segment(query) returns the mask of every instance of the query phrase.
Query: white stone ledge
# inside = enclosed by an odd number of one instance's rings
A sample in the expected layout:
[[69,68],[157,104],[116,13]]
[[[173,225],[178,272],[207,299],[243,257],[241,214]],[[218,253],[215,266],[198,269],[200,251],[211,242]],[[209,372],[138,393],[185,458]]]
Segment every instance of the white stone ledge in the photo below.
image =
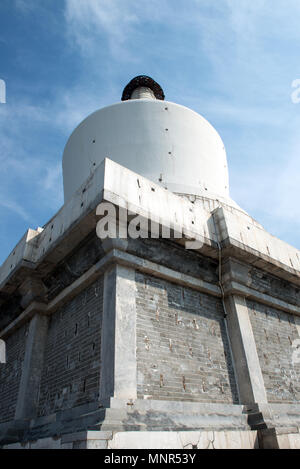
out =
[[177,228],[182,231],[184,239],[195,238],[204,242],[202,252],[206,255],[217,258],[216,244],[217,240],[212,214],[214,215],[219,231],[218,235],[220,242],[228,239],[239,247],[238,257],[253,255],[264,269],[268,265],[279,272],[285,272],[299,281],[300,273],[300,251],[268,233],[246,213],[230,208],[220,207],[211,212],[199,203],[195,204],[185,198],[175,194],[110,160],[105,159],[71,198],[44,227],[36,230],[28,230],[24,236],[0,268],[0,288],[10,294],[18,283],[13,281],[14,275],[18,280],[18,273],[25,262],[43,272],[50,271],[61,260],[86,236],[96,227],[97,220],[95,209],[102,200],[130,210],[139,215],[157,220],[164,226],[171,226],[175,223]]

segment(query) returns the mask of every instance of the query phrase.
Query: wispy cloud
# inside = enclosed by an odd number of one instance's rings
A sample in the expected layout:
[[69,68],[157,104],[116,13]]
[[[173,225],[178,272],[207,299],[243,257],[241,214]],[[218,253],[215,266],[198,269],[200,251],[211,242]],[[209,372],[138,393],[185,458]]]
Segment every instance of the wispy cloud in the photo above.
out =
[[36,3],[34,1],[30,0],[14,0],[17,11],[18,10],[24,13],[27,13],[31,11],[36,7]]
[[90,0],[66,0],[65,16],[71,41],[75,40],[76,45],[80,48],[82,53],[89,56],[94,54],[96,43],[102,36],[104,42],[108,43],[112,53],[119,54],[123,45],[129,34],[134,31],[134,27],[140,20],[136,12],[139,6],[140,2],[136,0],[132,0],[130,3],[118,0],[100,0],[96,1]]
[[20,216],[27,222],[32,222],[32,218],[28,212],[21,205],[16,202],[12,200],[5,200],[6,196],[0,198],[0,207],[6,208],[7,209],[15,213]]
[[[1,183],[0,206],[12,211],[21,216],[26,222],[33,223],[36,217],[28,214],[25,204],[35,205],[38,200],[53,209],[57,209],[62,202],[61,165],[59,161],[51,157],[51,150],[45,146],[44,153],[30,155],[31,141],[34,137],[31,132],[35,130],[36,134],[40,138],[42,132],[49,131],[55,120],[43,107],[37,106],[22,101],[0,107],[0,118],[1,122],[0,131],[0,160],[1,170],[0,179]],[[31,135],[28,140],[28,130]],[[22,191],[26,192],[21,197]],[[39,142],[33,142],[35,146]],[[20,201],[16,202],[17,197]]]

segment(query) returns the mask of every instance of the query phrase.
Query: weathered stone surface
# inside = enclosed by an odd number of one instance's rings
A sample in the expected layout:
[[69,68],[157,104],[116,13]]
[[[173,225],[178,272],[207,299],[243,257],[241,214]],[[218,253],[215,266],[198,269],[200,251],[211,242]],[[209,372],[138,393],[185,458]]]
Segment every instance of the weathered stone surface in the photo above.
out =
[[36,313],[30,322],[26,344],[25,353],[22,371],[22,375],[19,387],[18,398],[16,406],[15,418],[16,420],[36,417],[38,408],[40,383],[43,368],[45,344],[47,339],[48,325],[49,318],[42,314]]
[[246,404],[255,403],[267,403],[267,398],[257,352],[253,333],[246,303],[243,297],[235,295],[231,295],[225,298],[226,311],[227,315],[226,318],[232,353],[235,368],[240,401]]
[[279,449],[300,449],[300,434],[298,433],[289,433],[291,434],[281,435],[277,435],[277,438]]
[[122,266],[116,265],[105,273],[104,282],[103,326],[102,331],[102,347],[101,351],[102,361],[100,387],[100,400],[104,402],[111,397],[133,399],[137,397],[137,381],[136,338],[136,303],[135,294],[136,290],[135,279],[135,271]]
[[[96,434],[95,439],[90,438],[86,433],[86,439],[77,439],[76,434],[72,435],[74,439],[65,444],[62,439],[46,438],[24,444],[15,444],[5,445],[2,449],[111,449],[115,450],[126,449],[168,449],[172,450],[177,449],[185,450],[198,449],[254,449],[258,447],[257,442],[257,436],[256,432],[246,431],[230,431],[218,432],[210,431],[192,432],[188,431],[184,432],[133,432],[130,431],[126,432],[116,432],[111,439],[107,439],[98,438]],[[282,447],[295,448],[299,448],[298,435],[289,435],[281,439],[281,443]],[[94,432],[95,434],[103,432]]]
[[256,432],[229,431],[219,432],[210,431],[208,432],[123,432],[116,433],[111,441],[108,442],[108,449],[129,449],[133,448],[140,449],[217,449],[253,449],[257,447],[256,436]]

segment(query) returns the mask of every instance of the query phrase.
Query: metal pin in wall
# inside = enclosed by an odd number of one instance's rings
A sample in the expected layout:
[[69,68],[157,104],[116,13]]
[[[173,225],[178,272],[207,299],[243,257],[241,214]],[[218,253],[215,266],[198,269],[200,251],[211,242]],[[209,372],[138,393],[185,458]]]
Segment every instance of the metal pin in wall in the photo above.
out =
[[148,337],[146,335],[145,338],[145,348],[148,352],[150,349],[150,341]]
[[186,383],[185,376],[182,377],[182,382],[184,391],[186,391]]
[[164,383],[163,380],[163,376],[164,375],[160,374],[160,387],[163,387]]

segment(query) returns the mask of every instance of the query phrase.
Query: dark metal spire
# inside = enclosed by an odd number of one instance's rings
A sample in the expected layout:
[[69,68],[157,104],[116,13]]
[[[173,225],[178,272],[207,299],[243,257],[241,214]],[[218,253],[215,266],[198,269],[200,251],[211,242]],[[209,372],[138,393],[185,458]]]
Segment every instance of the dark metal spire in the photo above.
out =
[[151,77],[143,75],[139,75],[132,79],[126,86],[123,91],[122,97],[122,101],[128,100],[130,99],[132,94],[135,89],[141,87],[145,87],[150,88],[153,92],[155,96],[156,99],[160,100],[164,100],[165,96],[163,91],[160,85],[151,78]]

